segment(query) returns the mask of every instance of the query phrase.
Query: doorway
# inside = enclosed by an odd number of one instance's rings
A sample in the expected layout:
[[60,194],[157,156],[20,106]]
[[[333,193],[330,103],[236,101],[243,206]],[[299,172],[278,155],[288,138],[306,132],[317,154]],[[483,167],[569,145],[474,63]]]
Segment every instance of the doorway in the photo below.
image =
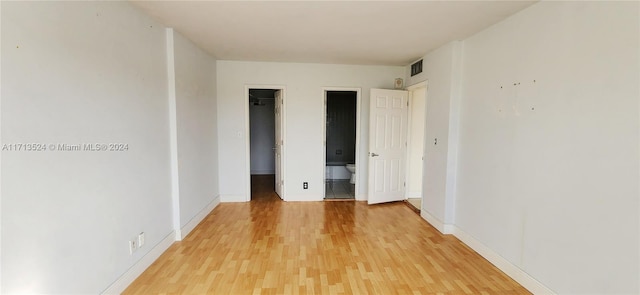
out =
[[355,200],[358,191],[357,186],[358,182],[357,171],[357,161],[359,141],[358,139],[359,101],[359,89],[337,89],[325,89],[325,123],[324,127],[325,161],[325,185],[324,196],[325,200]]
[[283,141],[283,89],[273,88],[247,87],[248,105],[248,122],[247,122],[249,138],[248,143],[248,157],[249,187],[248,191],[250,200],[254,198],[252,188],[258,186],[263,188],[268,187],[282,199],[283,197]]
[[419,84],[409,88],[408,132],[407,147],[407,170],[406,197],[407,201],[415,210],[420,211],[422,207],[423,173],[424,153],[424,138],[426,115],[426,85]]

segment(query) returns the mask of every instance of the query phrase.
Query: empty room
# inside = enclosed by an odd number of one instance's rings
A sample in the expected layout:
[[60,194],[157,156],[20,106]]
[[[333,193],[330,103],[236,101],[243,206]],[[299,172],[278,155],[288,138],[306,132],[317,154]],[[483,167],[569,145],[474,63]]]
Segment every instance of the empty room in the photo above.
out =
[[0,1],[0,294],[640,294],[640,1]]

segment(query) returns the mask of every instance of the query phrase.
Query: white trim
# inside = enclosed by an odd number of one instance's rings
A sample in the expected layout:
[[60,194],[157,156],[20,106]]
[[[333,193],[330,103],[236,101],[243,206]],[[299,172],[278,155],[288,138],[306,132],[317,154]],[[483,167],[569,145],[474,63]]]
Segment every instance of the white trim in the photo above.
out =
[[426,125],[427,121],[427,90],[426,86],[428,81],[424,81],[408,87],[407,90],[408,94],[407,123],[407,138],[405,154],[405,161],[406,165],[405,170],[405,199],[411,198],[415,198],[414,192],[409,192],[408,189],[411,184],[409,183],[410,175],[410,147],[414,144],[411,135],[414,127],[412,123],[413,116],[412,114],[415,103],[414,98],[414,94],[415,90],[423,88],[425,89],[424,100],[424,108],[423,110],[424,114],[422,130],[423,135],[422,150],[421,184],[421,191],[419,191],[417,198],[423,198],[422,203],[424,203],[424,198],[422,192],[426,191],[424,186],[425,164],[425,151],[426,143],[425,145],[426,138],[425,134],[427,127]]
[[323,198],[326,198],[326,189],[327,171],[326,166],[327,160],[326,162],[327,155],[326,151],[327,147],[326,142],[326,128],[327,106],[327,92],[328,91],[323,88],[323,112],[322,116],[323,118],[322,123],[323,121],[322,129],[323,131],[322,136],[323,142],[322,146],[323,152],[323,166],[322,164],[323,169],[322,194]]
[[453,226],[453,235],[456,237],[510,277],[534,294],[555,294],[554,292],[518,267],[507,260],[473,237],[456,226]]
[[[0,230],[2,227],[2,220],[1,216],[2,208],[2,198],[0,194]],[[0,261],[2,261],[2,236],[0,233]],[[0,292],[2,292],[2,268],[0,264]],[[1,188],[2,178],[0,175],[0,192],[2,191]],[[0,152],[0,167],[2,167],[1,163],[2,161],[2,157]],[[2,120],[0,119],[0,126],[2,125],[1,124]],[[1,6],[3,5],[0,5],[0,12],[1,10]],[[1,130],[3,129],[0,127],[0,131]],[[1,99],[0,100],[0,104],[1,105]],[[1,107],[2,106],[0,106],[0,109],[1,111]],[[2,81],[1,79],[0,77],[0,81]],[[0,138],[2,138],[1,134]],[[2,112],[0,111],[0,113],[1,114]],[[1,90],[0,93],[2,93]],[[0,171],[2,170],[1,168]],[[1,171],[0,174],[1,176]],[[1,115],[0,116],[1,119]]]
[[184,239],[192,230],[206,218],[209,214],[220,202],[220,196],[218,195],[189,221],[186,225],[181,228],[178,235],[176,235],[176,240],[180,241]]
[[[282,180],[286,179],[286,148],[287,144],[286,139],[286,105],[288,100],[286,98],[286,86],[282,85],[276,85],[246,84],[245,87],[244,103],[245,107],[245,119],[246,161],[245,169],[246,177],[245,195],[242,201],[236,199],[237,196],[226,196],[232,199],[227,201],[227,197],[221,196],[222,202],[247,202],[251,201],[251,171],[250,164],[251,160],[250,149],[250,116],[249,93],[249,89],[271,89],[280,90],[281,92],[283,102],[280,110],[282,123],[281,138],[284,143],[281,147],[281,166]],[[286,185],[283,185],[281,198],[285,201],[287,201],[286,196]]]
[[361,154],[360,151],[360,143],[361,129],[362,125],[360,121],[361,119],[361,107],[362,103],[361,98],[361,94],[362,88],[356,87],[333,87],[329,86],[327,87],[322,87],[322,91],[324,102],[323,115],[322,113],[323,121],[322,119],[323,124],[322,128],[323,132],[323,165],[322,200],[326,195],[326,189],[325,185],[326,179],[326,120],[327,94],[328,91],[351,91],[356,92],[356,136],[355,159],[356,171],[355,190],[354,194],[356,200],[365,200],[368,198],[364,194],[364,199],[362,199],[361,193],[359,187],[362,172],[358,173],[358,168],[360,163],[359,158]]
[[445,234],[453,234],[453,233],[455,229],[455,225],[451,224],[444,224],[444,229],[443,227],[444,233]]
[[158,259],[158,257],[166,251],[175,241],[175,233],[173,231],[169,234],[155,246],[145,255],[139,260],[121,276],[100,294],[120,294],[139,276],[154,262]]
[[[246,86],[245,87],[244,103],[245,107],[245,139],[246,143],[245,152],[246,156],[245,175],[246,183],[245,188],[245,192],[244,201],[248,203],[251,199],[251,175],[250,170],[251,164],[250,147],[251,143],[250,132],[250,115],[249,92],[250,88]],[[223,196],[220,197],[224,200],[226,198]]]
[[174,41],[174,30],[167,27],[166,32],[167,67],[169,112],[169,124],[170,146],[170,159],[171,179],[172,221],[174,231],[179,231],[180,227],[180,212],[179,189],[179,172],[177,126],[177,108],[175,68]]
[[422,198],[422,194],[421,191],[405,191],[405,195],[406,199],[420,199]]
[[462,76],[463,54],[463,42],[458,41],[454,41],[453,46],[453,53],[450,92],[449,117],[448,144],[446,171],[444,221],[453,223],[455,220],[455,207],[457,175],[457,171],[458,167],[457,163],[458,157],[460,120],[461,108]]
[[424,202],[421,204],[423,204],[420,212],[420,216],[426,221],[440,232],[440,233],[445,234],[449,234],[453,233],[453,225],[444,223],[434,216],[427,212],[428,211],[424,209]]
[[220,195],[220,202],[223,203],[242,202],[248,202],[248,201],[244,195]]
[[411,85],[411,86],[406,87],[407,92],[408,91],[412,91],[416,89],[424,87],[427,88],[428,84],[428,80],[424,80],[424,81],[419,82]]

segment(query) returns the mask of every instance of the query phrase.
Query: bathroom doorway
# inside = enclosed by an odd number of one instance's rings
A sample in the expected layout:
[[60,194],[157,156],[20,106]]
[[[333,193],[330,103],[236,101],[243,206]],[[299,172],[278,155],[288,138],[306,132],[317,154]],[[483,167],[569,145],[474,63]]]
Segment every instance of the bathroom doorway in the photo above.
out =
[[334,89],[325,89],[325,195],[325,200],[355,200],[357,195],[358,187],[357,165],[359,140],[358,141],[359,129],[359,89]]

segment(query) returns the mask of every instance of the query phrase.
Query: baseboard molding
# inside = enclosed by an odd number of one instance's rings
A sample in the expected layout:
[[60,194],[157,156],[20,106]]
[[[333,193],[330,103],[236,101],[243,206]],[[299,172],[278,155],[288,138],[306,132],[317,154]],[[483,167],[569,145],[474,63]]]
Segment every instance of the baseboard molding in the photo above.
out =
[[451,224],[444,224],[443,233],[444,234],[453,234],[455,230],[455,226]]
[[175,241],[175,233],[172,232],[156,245],[145,255],[139,260],[121,276],[105,290],[100,294],[120,294],[139,276],[154,262],[158,259],[158,257],[168,249]]
[[415,198],[413,199],[417,198],[420,199],[422,198],[421,193],[421,191],[417,191],[415,192],[407,192],[405,195],[406,198]]
[[445,234],[452,234],[454,226],[450,224],[446,224],[441,221],[437,218],[432,215],[425,210],[421,210],[420,214],[423,219],[425,220],[440,232],[440,233]]
[[247,202],[247,200],[246,196],[242,195],[220,195],[220,200],[222,203],[239,202]]
[[503,272],[534,294],[555,294],[554,292],[518,267],[507,260],[473,237],[457,227],[453,226],[453,235],[475,251]]
[[178,231],[177,230],[176,240],[179,241],[183,240],[210,212],[220,203],[220,196],[218,195],[189,221],[189,222]]
[[368,200],[367,195],[368,194],[358,194],[360,195],[356,195],[355,198],[358,201],[366,201]]

